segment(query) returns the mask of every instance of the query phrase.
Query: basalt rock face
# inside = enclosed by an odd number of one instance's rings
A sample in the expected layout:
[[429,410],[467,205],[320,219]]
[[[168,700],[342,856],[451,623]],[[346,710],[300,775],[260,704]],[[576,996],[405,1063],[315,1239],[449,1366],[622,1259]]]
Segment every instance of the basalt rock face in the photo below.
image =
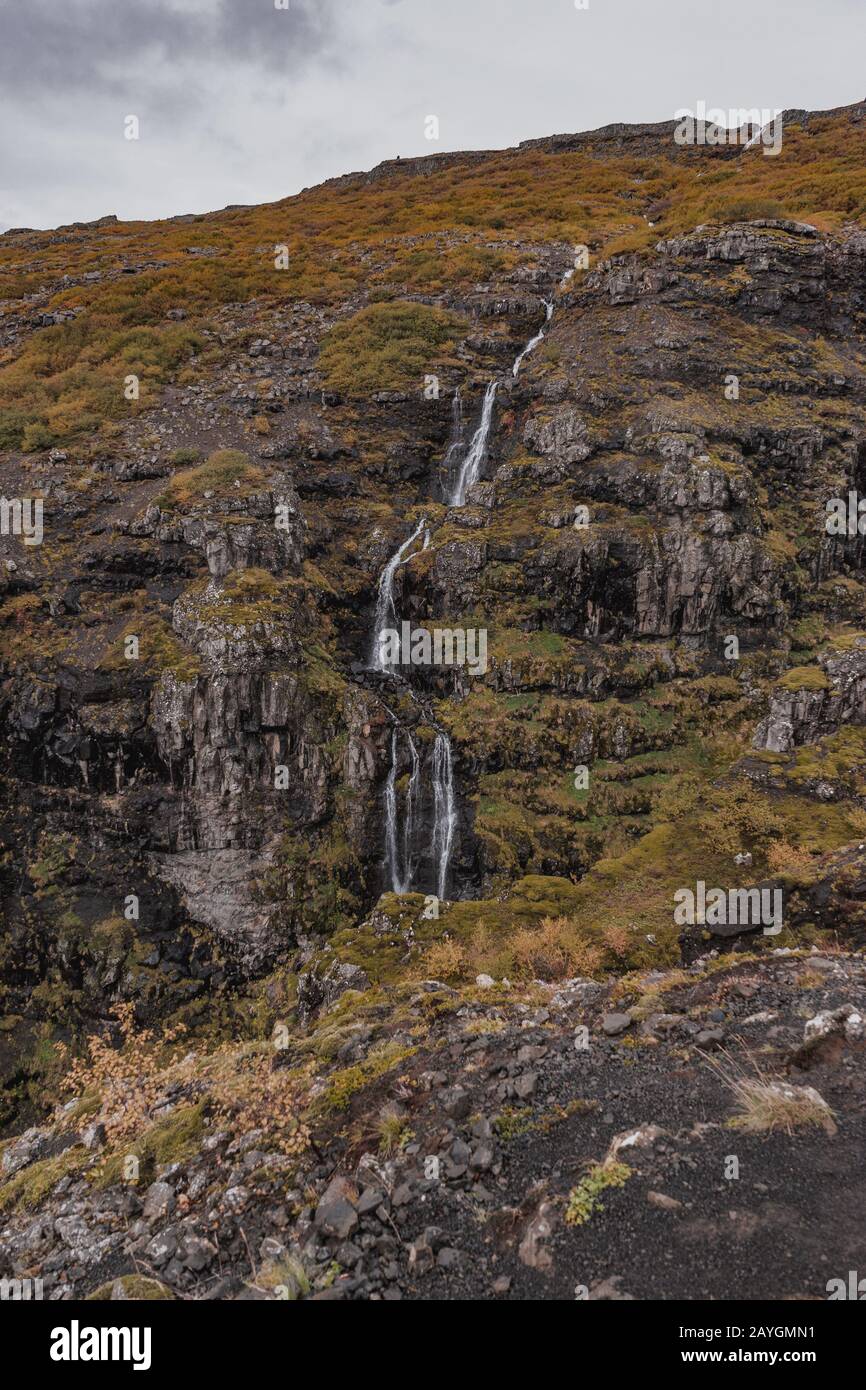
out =
[[793,672],[786,679],[786,688],[773,691],[769,712],[756,731],[754,748],[787,753],[798,744],[813,743],[849,724],[862,725],[866,719],[866,659],[862,639],[857,638],[857,649],[836,654],[820,653],[817,669],[805,668],[799,682]]
[[[482,955],[545,920],[583,923],[604,970],[676,953],[671,890],[697,877],[746,885],[796,871],[804,876],[798,923],[811,930],[810,894],[820,892],[822,928],[832,919],[831,856],[859,843],[865,795],[856,770],[866,702],[856,630],[864,622],[863,542],[826,534],[825,502],[866,484],[866,232],[841,218],[832,232],[793,217],[743,214],[682,230],[664,214],[646,245],[605,255],[609,232],[590,236],[588,269],[575,265],[573,237],[529,230],[476,239],[464,223],[357,241],[351,275],[338,253],[296,292],[276,295],[256,282],[230,301],[216,295],[185,360],[139,413],[55,446],[36,428],[2,454],[3,494],[45,498],[44,544],[3,535],[0,581],[7,646],[0,693],[4,746],[2,1014],[10,1016],[7,1076],[55,1013],[71,1032],[130,998],[143,1018],[185,1011],[200,1021],[215,999],[280,971],[305,976],[305,1017],[339,994],[320,984],[332,966],[381,982],[360,949],[393,971],[445,936]],[[489,637],[486,671],[446,665],[370,671],[374,616],[382,572],[416,527],[420,538],[393,571],[393,613],[416,626],[483,629]],[[110,226],[8,238],[16,267],[35,255],[106,258],[98,284],[112,296],[124,277],[184,276],[193,246],[155,263]],[[50,291],[27,280],[4,320],[4,342],[16,363],[41,333],[68,334],[89,314],[82,275],[58,264]],[[438,191],[476,178],[490,155],[391,166],[325,189],[344,215],[392,187]],[[528,147],[508,159],[552,161],[657,158],[664,128]],[[488,437],[463,506],[451,502],[492,379],[498,382]],[[421,338],[403,379],[381,358],[380,319]],[[653,170],[621,167],[620,209],[654,207]],[[394,861],[418,909],[412,930],[395,927]],[[186,333],[186,309],[159,301],[162,329]],[[247,214],[225,212],[217,223],[229,237]],[[543,326],[546,334],[514,372],[516,358]],[[498,956],[502,972],[541,966]],[[745,794],[761,800],[760,816],[743,810]],[[803,771],[804,747],[822,767]],[[792,686],[787,668],[813,672]]]

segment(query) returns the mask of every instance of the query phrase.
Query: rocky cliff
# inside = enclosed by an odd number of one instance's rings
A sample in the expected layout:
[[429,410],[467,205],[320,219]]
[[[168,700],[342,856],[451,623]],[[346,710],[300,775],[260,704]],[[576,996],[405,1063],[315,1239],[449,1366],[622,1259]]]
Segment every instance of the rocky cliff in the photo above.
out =
[[[576,1021],[543,1008],[536,991],[578,979],[584,991],[644,997],[648,972],[713,969],[714,951],[740,951],[772,993],[789,987],[765,953],[841,950],[836,1009],[856,986],[866,921],[866,622],[861,533],[827,528],[827,504],[866,487],[866,200],[863,106],[787,115],[782,152],[676,146],[668,127],[628,127],[528,143],[516,150],[390,163],[272,205],[150,224],[98,223],[0,237],[0,484],[8,506],[0,539],[3,935],[0,941],[0,1120],[12,1136],[63,1104],[63,1073],[90,1036],[87,1144],[71,1119],[4,1150],[3,1204],[20,1214],[133,1149],[158,1187],[175,1160],[146,1137],[172,1113],[195,1112],[188,1156],[230,1144],[270,1152],[267,1122],[282,1084],[305,1127],[277,1164],[294,1192],[310,1151],[320,1154],[311,1186],[380,1143],[410,1145],[402,1107],[467,1033],[430,1034],[425,1074],[398,1071],[391,1128],[343,1132],[321,1113],[322,1077],[338,1056],[361,1090],[409,1057],[440,1014],[473,1020],[478,978],[509,993],[529,1029],[507,1103],[533,1101],[526,1068],[559,1047]],[[137,1028],[200,1060],[166,1081],[156,1063],[128,1125],[102,1113],[99,1038],[133,1054]],[[399,626],[485,635],[485,663],[396,663],[375,657],[382,615]],[[727,892],[782,892],[784,920],[768,941],[763,921],[676,920],[674,895],[701,882]],[[357,1181],[329,1196],[347,1267],[364,1261],[349,1238],[376,1206]],[[453,1181],[499,1169],[487,1118],[455,1141]],[[51,1257],[60,1294],[122,1267],[122,1241],[98,1258]],[[208,1070],[227,1047],[261,1107],[236,1133],[239,1098]],[[211,1261],[175,1251],[146,1259],[180,1289]],[[520,1026],[509,1010],[479,1018],[481,1034]],[[426,1235],[411,1264],[451,1267]],[[389,1273],[351,1285],[363,1296],[402,1284]],[[573,1113],[559,1069],[549,1094]],[[61,1225],[89,1221],[84,1198]],[[698,1017],[701,992],[673,1013]],[[41,541],[22,521],[41,509]]]

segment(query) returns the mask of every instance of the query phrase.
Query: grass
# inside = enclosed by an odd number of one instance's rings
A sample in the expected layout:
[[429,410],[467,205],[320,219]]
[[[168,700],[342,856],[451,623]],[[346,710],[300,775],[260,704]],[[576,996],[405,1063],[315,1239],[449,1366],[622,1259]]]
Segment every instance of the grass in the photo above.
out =
[[405,302],[370,305],[332,328],[324,337],[319,360],[319,367],[328,386],[355,395],[371,391],[391,390],[414,386],[421,392],[425,376],[442,370],[458,336],[467,330],[468,324],[457,316],[441,309]]
[[778,688],[791,691],[822,691],[831,689],[831,682],[822,668],[818,666],[803,666],[793,668],[783,674],[776,682]]
[[175,1296],[169,1288],[158,1280],[140,1275],[128,1274],[102,1284],[86,1297],[86,1301],[111,1301],[114,1297],[115,1286],[119,1286],[122,1291],[121,1297],[126,1300],[143,1301],[158,1301],[173,1300]]
[[837,1131],[831,1108],[813,1087],[791,1085],[786,1079],[771,1077],[761,1072],[757,1062],[753,1062],[753,1074],[748,1072],[728,1052],[720,1059],[706,1057],[707,1063],[722,1079],[735,1098],[737,1109],[728,1122],[729,1126],[753,1134],[766,1134],[782,1132],[790,1136],[800,1129],[819,1128],[832,1137]]
[[221,449],[212,453],[202,464],[175,474],[165,490],[156,501],[165,508],[180,507],[201,501],[207,493],[213,493],[216,498],[243,497],[260,490],[265,484],[265,475],[262,469],[252,463],[247,454],[235,449]]
[[0,1211],[21,1206],[30,1209],[35,1208],[54,1188],[65,1177],[74,1175],[87,1164],[91,1156],[84,1148],[78,1146],[69,1149],[57,1156],[48,1158],[27,1166],[0,1187]]
[[328,1079],[328,1086],[318,1102],[321,1112],[347,1110],[354,1096],[373,1082],[390,1072],[401,1062],[414,1055],[416,1048],[405,1048],[390,1044],[386,1044],[378,1050],[372,1053],[361,1063],[335,1072]]
[[[515,249],[514,241],[589,245],[593,262],[621,251],[640,255],[658,241],[707,223],[782,213],[832,230],[866,217],[865,131],[843,116],[812,119],[808,131],[789,126],[779,157],[768,159],[752,152],[721,158],[712,150],[683,152],[672,143],[642,157],[608,154],[600,148],[551,153],[541,149],[492,152],[477,164],[460,160],[415,174],[396,164],[386,178],[348,178],[260,207],[234,209],[198,217],[190,224],[129,222],[54,238],[51,232],[4,240],[0,250],[0,298],[14,314],[26,296],[40,294],[44,311],[75,310],[75,319],[33,333],[0,357],[0,448],[37,450],[94,437],[107,442],[130,416],[155,403],[165,383],[192,381],[227,357],[214,318],[225,305],[257,303],[261,318],[286,301],[335,306],[364,289],[386,309],[409,294],[461,290],[509,271],[534,252]],[[385,388],[390,367],[403,384],[434,367],[422,334],[421,351],[401,363],[373,353],[362,367],[334,346],[334,377],[353,389]],[[130,372],[141,378],[140,401],[126,401],[122,384]],[[115,275],[119,264],[162,263],[132,275]],[[275,270],[274,246],[289,246],[289,267]],[[217,254],[191,258],[187,248],[206,242]],[[166,321],[169,309],[186,311],[185,322]],[[92,270],[102,271],[102,279],[84,284],[79,277]]]

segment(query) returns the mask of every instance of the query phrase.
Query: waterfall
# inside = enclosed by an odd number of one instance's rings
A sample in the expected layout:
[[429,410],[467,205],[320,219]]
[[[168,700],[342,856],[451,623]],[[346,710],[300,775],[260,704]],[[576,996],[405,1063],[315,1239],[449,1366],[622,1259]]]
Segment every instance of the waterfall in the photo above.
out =
[[411,860],[413,832],[420,798],[420,759],[416,745],[411,735],[407,734],[412,763],[412,768],[407,791],[406,808],[403,837],[404,879],[408,890],[412,882],[412,864]]
[[527,344],[515,360],[512,370],[512,375],[516,378],[523,360],[535,349],[545,336],[545,329],[553,316],[553,301],[544,301],[546,312],[545,322],[539,331]]
[[[385,869],[390,891],[400,894],[416,891],[412,851],[421,797],[421,761],[416,743],[411,734],[404,729],[411,758],[411,769],[406,796],[402,834],[398,832],[399,812],[397,789],[400,726],[395,722],[391,734],[390,765],[385,785]],[[454,786],[451,740],[443,730],[437,730],[432,756],[433,823],[431,841],[431,857],[437,897],[444,899],[446,895],[457,820],[456,800]]]
[[436,737],[433,754],[434,821],[433,834],[433,851],[434,869],[437,875],[437,896],[441,899],[446,898],[450,863],[457,817],[454,791],[452,750],[450,739],[444,731],[438,731]]
[[[450,502],[450,506],[464,506],[468,492],[477,480],[486,457],[488,440],[492,421],[494,404],[499,382],[494,378],[489,382],[485,393],[480,421],[462,465]],[[545,332],[554,312],[553,302],[545,300],[545,321],[539,331],[533,336],[515,359],[512,369],[512,377],[516,378],[523,360],[535,349],[545,336]]]
[[488,383],[483,403],[481,419],[460,470],[454,492],[450,500],[451,506],[463,506],[469,489],[477,481],[486,453],[498,381],[494,379]]
[[398,742],[399,726],[395,723],[392,729],[391,742],[391,762],[385,788],[385,865],[392,893],[402,894],[412,891],[412,871],[411,854],[412,838],[419,799],[420,769],[420,759],[415,742],[410,733],[406,732],[412,763],[412,767],[407,794],[402,840],[402,866],[399,848],[397,791],[396,787],[398,767]]
[[391,740],[391,762],[385,786],[385,864],[391,886],[391,891],[399,893],[403,891],[399,875],[399,868],[397,848],[397,808],[396,783],[398,759],[397,726],[393,726]]
[[[417,745],[411,734],[401,726],[396,716],[390,711],[393,722],[391,735],[390,764],[384,791],[385,823],[385,869],[391,891],[400,895],[416,890],[412,848],[422,800],[422,767]],[[437,896],[444,900],[447,894],[458,818],[454,781],[452,744],[447,732],[437,727],[431,758],[433,817],[430,855]],[[380,638],[382,630],[399,627],[394,598],[394,583],[397,570],[411,558],[413,546],[423,534],[423,550],[430,544],[430,534],[423,517],[411,535],[402,542],[383,570],[378,583],[370,669],[389,676],[394,673],[382,657]],[[468,491],[478,479],[486,454],[499,380],[494,377],[486,387],[480,420],[462,463],[450,501],[451,506],[464,506]],[[398,829],[399,813],[397,787],[399,760],[399,736],[402,731],[407,739],[411,763],[401,833]],[[463,413],[459,388],[453,399],[451,440],[441,468],[447,473],[463,444]],[[524,360],[543,339],[553,314],[553,303],[545,300],[546,321],[513,362],[512,376],[516,377]],[[409,688],[409,694],[418,703],[418,698]]]
[[439,467],[440,483],[444,493],[446,492],[450,473],[456,459],[464,445],[464,422],[461,393],[459,385],[455,391],[452,403],[452,418],[450,435],[447,451]]
[[429,543],[429,532],[425,530],[426,519],[422,518],[412,535],[405,540],[385,566],[379,579],[378,584],[372,647],[369,664],[369,669],[385,673],[389,668],[382,655],[380,637],[384,629],[399,627],[394,600],[394,579],[397,569],[408,560],[411,546],[424,531],[424,543],[421,549],[426,549]]

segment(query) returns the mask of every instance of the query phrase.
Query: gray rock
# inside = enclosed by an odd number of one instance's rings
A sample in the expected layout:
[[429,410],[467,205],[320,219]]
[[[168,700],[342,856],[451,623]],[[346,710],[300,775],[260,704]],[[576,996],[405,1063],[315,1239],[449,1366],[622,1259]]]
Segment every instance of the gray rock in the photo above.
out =
[[145,1194],[143,1210],[143,1218],[150,1222],[167,1218],[174,1211],[176,1200],[174,1188],[169,1183],[158,1181],[151,1184]]
[[528,1267],[540,1271],[546,1271],[552,1268],[553,1262],[552,1256],[548,1248],[548,1243],[552,1236],[555,1211],[552,1203],[543,1200],[532,1218],[518,1248],[518,1256],[522,1263]]
[[205,1238],[195,1235],[188,1235],[183,1239],[179,1253],[179,1259],[186,1268],[196,1271],[200,1271],[206,1268],[217,1255],[217,1247]]
[[515,1095],[522,1100],[527,1100],[532,1097],[535,1092],[538,1080],[537,1073],[531,1072],[526,1072],[516,1077],[513,1084]]
[[626,1031],[630,1026],[632,1022],[632,1016],[630,1012],[615,1012],[604,1015],[602,1019],[602,1029],[607,1036],[616,1036]]
[[445,1113],[455,1120],[464,1119],[469,1113],[471,1106],[471,1099],[468,1093],[461,1087],[454,1087],[441,1092],[440,1102]]
[[85,1147],[90,1150],[97,1150],[103,1148],[106,1142],[106,1130],[105,1125],[100,1122],[94,1122],[85,1129],[82,1137],[82,1141]]
[[174,1231],[166,1230],[155,1235],[145,1247],[145,1254],[148,1262],[157,1268],[161,1268],[173,1257],[178,1247],[178,1241]]
[[438,1267],[445,1269],[452,1269],[460,1265],[466,1259],[462,1251],[452,1247],[445,1247],[439,1251],[436,1261]]
[[314,1220],[316,1227],[327,1235],[346,1240],[358,1226],[359,1218],[355,1204],[357,1192],[346,1177],[338,1175],[332,1179],[317,1207]]

